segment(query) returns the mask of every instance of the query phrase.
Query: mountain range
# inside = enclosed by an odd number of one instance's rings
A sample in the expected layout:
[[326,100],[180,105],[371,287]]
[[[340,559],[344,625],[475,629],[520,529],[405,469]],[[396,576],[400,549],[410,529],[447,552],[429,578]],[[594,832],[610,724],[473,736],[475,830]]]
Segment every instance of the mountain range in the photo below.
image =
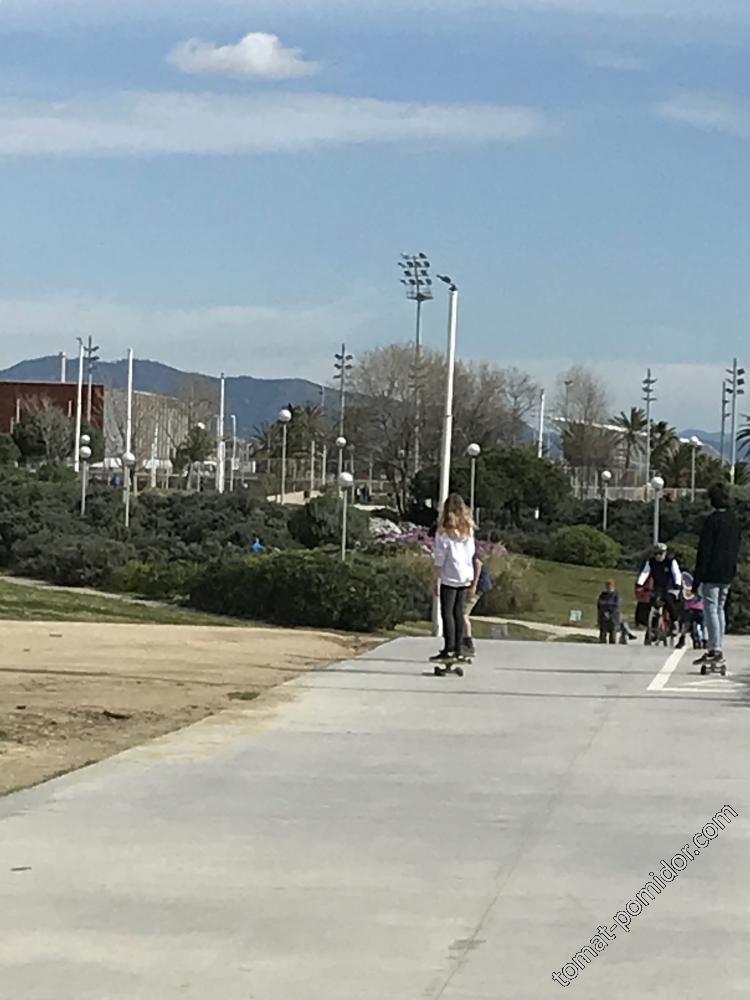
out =
[[[327,412],[332,414],[337,408],[337,391],[303,379],[265,379],[248,376],[226,377],[226,413],[236,415],[239,435],[249,437],[261,425],[275,420],[280,409],[288,405],[320,404],[322,389]],[[136,359],[134,363],[134,388],[138,390],[166,395],[179,395],[191,381],[199,380],[211,384],[218,393],[219,379],[199,373],[187,372],[152,360]],[[47,356],[22,361],[0,372],[0,381],[60,381],[60,359],[55,356]],[[125,389],[127,384],[127,361],[123,359],[111,362],[99,361],[96,366],[95,381],[111,388]],[[696,436],[706,445],[718,454],[720,447],[720,434],[696,429],[679,431],[681,438]],[[69,358],[67,373],[69,382],[77,378],[77,361]]]
[[[280,409],[289,405],[300,406],[308,403],[320,405],[321,399],[321,386],[305,379],[266,379],[241,376],[225,378],[226,413],[236,415],[238,434],[245,437],[252,435],[257,428],[276,419]],[[151,360],[136,359],[134,363],[134,389],[171,396],[183,394],[188,386],[198,380],[211,384],[218,396],[219,378],[185,371]],[[0,381],[19,381],[58,382],[60,377],[60,359],[54,355],[22,361],[0,372]],[[127,361],[123,359],[114,362],[101,361],[96,364],[94,381],[110,388],[125,389],[127,385]],[[327,412],[332,412],[337,404],[335,389],[324,388]],[[77,359],[69,359],[67,366],[67,381],[75,381],[77,377]]]

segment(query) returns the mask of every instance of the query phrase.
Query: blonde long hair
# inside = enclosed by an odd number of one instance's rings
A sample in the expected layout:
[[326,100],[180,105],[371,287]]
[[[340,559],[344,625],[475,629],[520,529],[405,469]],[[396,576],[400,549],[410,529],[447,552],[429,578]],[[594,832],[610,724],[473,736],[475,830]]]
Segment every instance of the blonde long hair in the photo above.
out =
[[446,500],[439,520],[438,531],[455,539],[463,539],[471,537],[474,531],[473,519],[469,510],[460,495],[451,493]]

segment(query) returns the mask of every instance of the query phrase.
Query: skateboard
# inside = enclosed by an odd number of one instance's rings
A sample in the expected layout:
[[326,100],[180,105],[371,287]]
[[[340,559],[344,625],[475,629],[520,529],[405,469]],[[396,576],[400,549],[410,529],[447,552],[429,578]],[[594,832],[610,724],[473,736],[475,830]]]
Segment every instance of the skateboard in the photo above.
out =
[[438,662],[432,661],[427,661],[433,663],[434,671],[435,676],[444,676],[453,672],[456,676],[463,677],[464,673],[463,665],[469,665],[472,661],[471,657],[462,657],[443,660]]
[[708,673],[720,672],[721,676],[726,676],[726,672],[727,668],[726,661],[721,661],[719,664],[709,661],[700,665],[700,671],[701,675],[705,675]]

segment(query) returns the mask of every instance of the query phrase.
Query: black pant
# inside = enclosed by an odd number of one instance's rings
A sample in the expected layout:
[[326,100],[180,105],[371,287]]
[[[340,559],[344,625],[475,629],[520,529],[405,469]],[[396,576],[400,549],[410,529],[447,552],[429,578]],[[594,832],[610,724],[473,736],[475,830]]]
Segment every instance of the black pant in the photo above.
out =
[[444,641],[443,648],[445,652],[458,654],[462,652],[465,628],[464,623],[464,613],[466,596],[468,588],[460,588],[441,584],[440,589],[440,599]]

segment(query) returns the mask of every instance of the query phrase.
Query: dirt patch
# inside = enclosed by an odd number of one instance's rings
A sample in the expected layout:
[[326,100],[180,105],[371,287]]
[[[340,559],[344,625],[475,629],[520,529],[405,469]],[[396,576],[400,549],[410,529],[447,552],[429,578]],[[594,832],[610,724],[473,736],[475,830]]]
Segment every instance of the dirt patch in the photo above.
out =
[[0,795],[91,763],[231,707],[236,708],[303,672],[357,655],[373,645],[372,640],[296,630],[116,624],[0,622]]

